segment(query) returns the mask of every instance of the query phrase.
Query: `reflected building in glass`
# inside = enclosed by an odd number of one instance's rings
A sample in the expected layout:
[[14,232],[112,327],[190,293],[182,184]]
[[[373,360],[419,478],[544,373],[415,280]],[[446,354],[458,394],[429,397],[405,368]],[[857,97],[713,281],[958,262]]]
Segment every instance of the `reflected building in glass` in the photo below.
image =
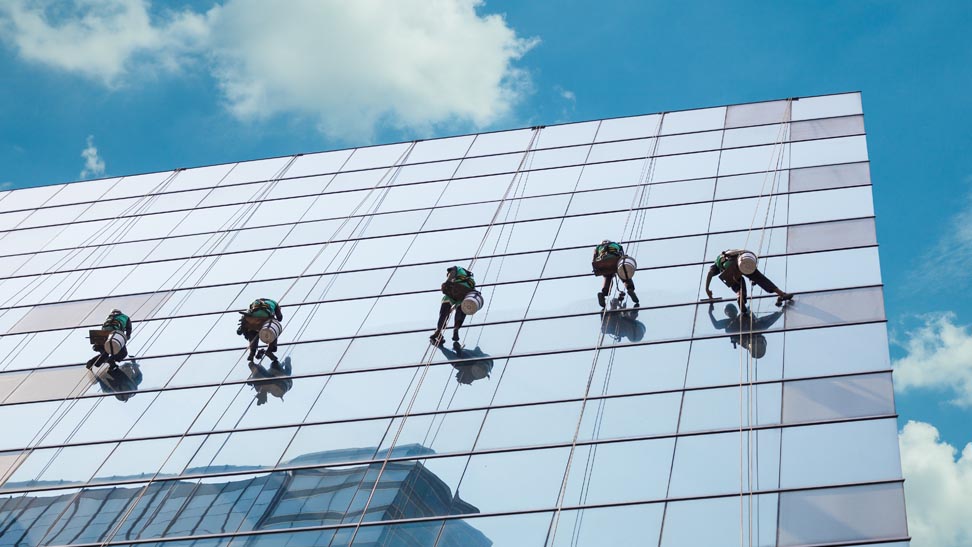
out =
[[[300,155],[2,192],[0,198],[0,423],[0,546],[73,545],[244,546],[779,546],[908,545],[872,194],[860,94],[848,93],[628,117]],[[775,296],[753,287],[746,315],[718,277],[711,286],[719,302],[704,301],[707,270],[721,250],[747,248],[759,255],[759,270],[796,298],[779,309]],[[431,346],[447,269],[455,264],[472,270],[485,304],[458,329],[458,345]],[[237,314],[257,297],[278,300],[284,315],[277,367],[267,358],[249,366]],[[604,239],[619,241],[637,262],[638,307],[614,285],[603,310],[595,297],[603,282],[591,273],[592,250]],[[85,337],[115,307],[134,319],[129,359],[116,371],[84,369],[92,350]]]

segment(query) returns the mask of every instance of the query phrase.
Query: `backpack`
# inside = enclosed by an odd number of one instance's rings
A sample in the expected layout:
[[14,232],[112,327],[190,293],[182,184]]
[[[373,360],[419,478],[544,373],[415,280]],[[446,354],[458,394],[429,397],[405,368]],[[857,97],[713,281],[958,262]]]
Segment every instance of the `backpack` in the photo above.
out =
[[475,281],[473,278],[473,273],[461,267],[455,265],[454,270],[450,269],[449,278],[441,286],[441,291],[447,296],[457,301],[463,300],[469,292],[475,289]]
[[256,300],[250,304],[247,314],[254,317],[267,318],[274,317],[277,309],[277,302],[269,299],[261,299]]
[[115,314],[109,316],[102,325],[103,330],[109,330],[125,332],[130,321],[129,317],[124,314]]

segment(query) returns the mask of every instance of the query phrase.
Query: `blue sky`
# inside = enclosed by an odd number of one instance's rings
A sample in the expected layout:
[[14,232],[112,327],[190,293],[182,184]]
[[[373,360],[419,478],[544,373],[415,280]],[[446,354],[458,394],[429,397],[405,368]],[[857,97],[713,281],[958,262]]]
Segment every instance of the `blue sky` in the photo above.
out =
[[[972,440],[972,297],[972,145],[972,41],[972,8],[968,2],[857,2],[663,3],[624,0],[535,2],[493,0],[473,8],[467,0],[400,2],[395,9],[325,9],[302,2],[298,21],[270,12],[253,0],[151,3],[146,0],[90,0],[47,5],[40,18],[31,19],[30,5],[17,0],[0,9],[0,184],[17,187],[77,180],[86,166],[81,154],[90,135],[106,175],[119,175],[455,133],[856,90],[862,90],[893,355],[910,379],[896,397],[902,426],[910,419],[933,425],[942,436],[923,438],[929,448],[962,447]],[[444,68],[450,77],[466,84],[454,87],[411,81],[408,74],[433,75]],[[294,36],[300,46],[291,51],[273,51],[282,36]],[[971,528],[941,543],[972,541]],[[936,460],[946,474],[957,472],[943,457]],[[285,107],[269,107],[268,97],[284,97]],[[346,79],[315,77],[323,68]],[[965,484],[965,503],[972,501],[972,484]],[[89,44],[92,32],[105,38]],[[99,174],[96,161],[87,170]]]

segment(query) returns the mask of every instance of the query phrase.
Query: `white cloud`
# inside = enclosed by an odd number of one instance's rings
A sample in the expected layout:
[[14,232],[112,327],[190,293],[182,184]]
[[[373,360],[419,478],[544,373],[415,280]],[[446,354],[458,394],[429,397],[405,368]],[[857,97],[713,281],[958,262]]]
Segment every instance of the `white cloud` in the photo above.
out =
[[907,332],[905,339],[899,343],[906,351],[906,355],[894,361],[895,388],[902,392],[911,389],[929,389],[941,391],[954,396],[951,402],[964,407],[972,406],[972,327],[955,324],[956,316],[952,313],[939,313],[922,316],[923,324],[917,329]]
[[934,268],[926,268],[915,270],[909,283],[912,288],[947,290],[966,289],[972,287],[972,276],[967,275],[972,267],[972,175],[965,179],[965,186],[969,188],[962,201],[962,207],[945,223],[941,238],[922,256],[922,263],[934,264]]
[[899,435],[903,476],[905,477],[905,493],[907,504],[909,531],[912,537],[912,547],[964,547],[972,544],[972,443],[966,445],[956,461],[956,448],[939,440],[939,433],[935,427],[926,423],[909,421]]
[[118,85],[124,77],[135,71],[140,75],[157,67],[176,68],[186,52],[198,47],[206,31],[203,17],[188,11],[168,14],[162,21],[152,21],[147,0],[74,0],[70,2],[51,0],[10,0],[0,4],[0,35],[14,47],[23,59],[98,80],[108,86]]
[[380,122],[422,130],[439,123],[470,122],[480,127],[505,116],[528,87],[527,74],[512,65],[536,43],[520,38],[499,15],[480,16],[476,12],[477,0],[419,0],[332,2],[305,0],[290,2],[286,9],[258,0],[230,0],[208,12],[214,69],[231,111],[241,119],[260,119],[285,112],[314,118],[322,132],[336,137],[367,137]]
[[86,140],[86,147],[81,151],[81,156],[85,161],[84,167],[80,173],[79,178],[84,179],[90,177],[97,177],[105,175],[105,161],[99,156],[97,147],[94,144],[94,139],[93,135],[89,135]]
[[519,37],[501,15],[479,15],[482,0],[358,0],[351,2],[290,1],[283,9],[279,4],[260,0],[226,0],[204,13],[186,11],[153,17],[148,0],[75,0],[68,2],[15,0],[0,9],[0,31],[24,59],[84,75],[110,86],[149,67],[176,68],[192,60],[201,61],[212,73],[224,95],[227,109],[240,120],[263,120],[283,113],[313,120],[322,132],[341,139],[368,137],[379,124],[422,131],[441,124],[487,125],[505,117],[530,89],[529,75],[515,64],[538,40]]

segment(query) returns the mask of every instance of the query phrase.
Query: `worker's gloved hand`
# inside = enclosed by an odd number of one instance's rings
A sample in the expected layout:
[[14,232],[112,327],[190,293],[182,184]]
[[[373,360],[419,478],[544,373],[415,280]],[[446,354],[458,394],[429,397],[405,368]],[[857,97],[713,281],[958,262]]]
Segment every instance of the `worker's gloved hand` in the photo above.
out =
[[243,327],[241,326],[237,328],[236,334],[238,335],[242,335],[243,333]]
[[714,297],[712,291],[708,289],[706,289],[706,292],[709,299],[713,299]]

